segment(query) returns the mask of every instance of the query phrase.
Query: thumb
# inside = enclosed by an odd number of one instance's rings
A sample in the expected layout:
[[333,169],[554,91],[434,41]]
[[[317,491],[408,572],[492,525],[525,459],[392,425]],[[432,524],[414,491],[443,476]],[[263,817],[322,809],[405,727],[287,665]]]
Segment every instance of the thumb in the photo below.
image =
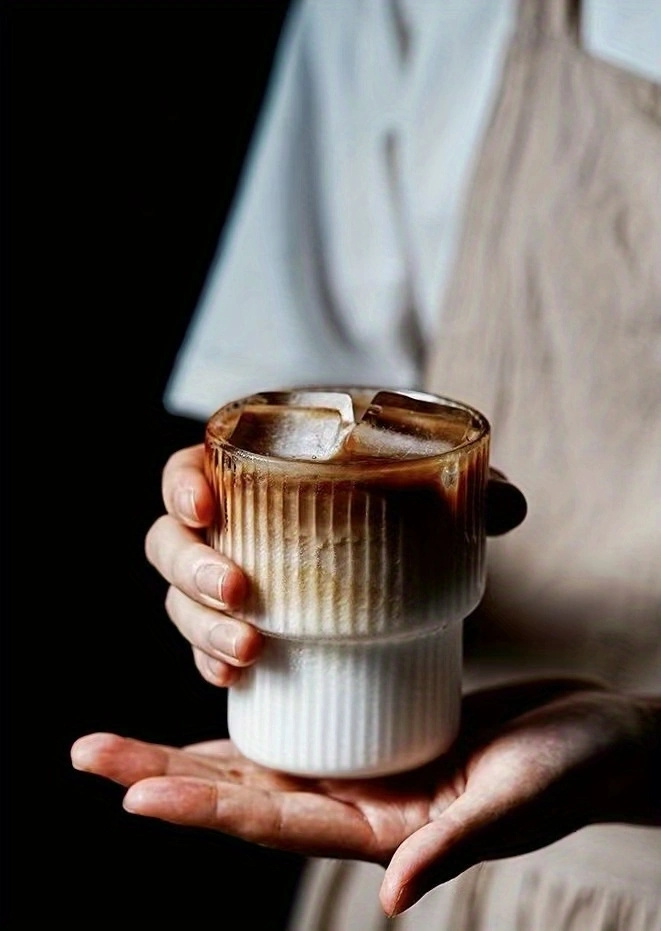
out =
[[499,536],[509,532],[519,526],[527,516],[527,501],[521,489],[510,482],[500,470],[490,467],[486,498],[486,527],[488,536]]
[[458,810],[463,807],[459,798],[438,818],[409,836],[396,850],[385,872],[380,891],[380,902],[387,916],[394,917],[412,906],[435,887],[454,878],[483,859],[479,852],[479,845],[474,842],[479,826],[479,820],[475,818],[463,819]]

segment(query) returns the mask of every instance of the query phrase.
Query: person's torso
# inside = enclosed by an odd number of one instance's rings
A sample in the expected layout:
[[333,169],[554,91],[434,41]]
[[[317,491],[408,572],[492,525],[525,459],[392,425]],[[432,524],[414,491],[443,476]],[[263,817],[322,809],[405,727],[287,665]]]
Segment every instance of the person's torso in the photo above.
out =
[[507,536],[490,541],[490,587],[467,643],[486,649],[498,676],[500,664],[592,672],[617,685],[642,691],[661,687],[661,87],[586,54],[576,40],[577,28],[563,18],[571,4],[555,2],[543,6],[524,2],[518,33],[511,46],[499,99],[486,134],[473,179],[458,257],[443,305],[440,335],[429,360],[427,386],[472,402],[492,420],[492,462],[523,489],[530,511],[523,525]]
[[[452,274],[438,307],[438,337],[428,360],[425,388],[476,404],[490,419],[493,430],[492,461],[526,492],[530,512],[519,529],[489,542],[490,583],[482,608],[467,621],[467,686],[548,671],[595,674],[626,690],[657,693],[661,687],[661,89],[658,84],[587,54],[578,44],[569,0],[522,0],[518,32],[511,43],[498,96],[472,173],[465,217]],[[321,861],[311,864],[289,931],[399,928],[452,931],[661,929],[661,833],[658,829],[619,825],[593,825],[526,856],[481,864],[431,892],[405,914],[387,923],[377,903],[382,869],[373,864]]]

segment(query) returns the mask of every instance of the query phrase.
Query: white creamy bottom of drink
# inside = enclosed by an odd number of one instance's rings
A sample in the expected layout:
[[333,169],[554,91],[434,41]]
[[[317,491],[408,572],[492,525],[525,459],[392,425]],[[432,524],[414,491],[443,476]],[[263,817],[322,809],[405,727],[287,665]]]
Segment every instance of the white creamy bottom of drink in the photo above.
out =
[[228,691],[228,725],[231,738],[244,754],[260,764],[295,774],[314,777],[355,777],[384,775],[420,766],[447,750],[456,736],[459,727],[462,666],[462,622],[455,622],[433,633],[409,639],[376,642],[326,643],[269,638],[258,663],[243,672],[240,682]]

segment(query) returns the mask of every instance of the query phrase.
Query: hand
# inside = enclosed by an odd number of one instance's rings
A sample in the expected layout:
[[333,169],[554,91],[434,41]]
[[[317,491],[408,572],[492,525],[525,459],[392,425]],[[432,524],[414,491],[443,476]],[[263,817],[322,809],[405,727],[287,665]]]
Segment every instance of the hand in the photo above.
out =
[[559,679],[524,682],[476,692],[464,699],[462,732],[452,752],[417,770],[389,778],[352,780],[314,780],[290,777],[249,762],[226,739],[177,749],[106,734],[93,734],[79,739],[72,748],[73,767],[111,779],[129,788],[123,803],[127,811],[183,825],[221,831],[251,842],[310,855],[368,860],[385,865],[380,897],[386,915],[398,914],[411,906],[428,891],[479,862],[523,853],[546,845],[587,824],[604,821],[660,824],[658,778],[652,771],[660,731],[658,704],[608,691],[592,681]]
[[[255,662],[263,642],[261,634],[250,625],[232,616],[240,606],[246,591],[246,580],[239,567],[205,543],[204,529],[210,524],[214,513],[213,495],[205,479],[203,467],[204,451],[202,444],[177,451],[167,462],[163,472],[162,493],[167,513],[156,520],[147,533],[145,547],[148,560],[170,584],[166,598],[166,612],[180,632],[192,645],[195,662],[200,673],[211,684],[223,687],[233,685],[240,677],[240,668]],[[487,532],[492,536],[505,533],[522,523],[526,513],[526,502],[522,493],[497,470],[491,468],[487,499]]]

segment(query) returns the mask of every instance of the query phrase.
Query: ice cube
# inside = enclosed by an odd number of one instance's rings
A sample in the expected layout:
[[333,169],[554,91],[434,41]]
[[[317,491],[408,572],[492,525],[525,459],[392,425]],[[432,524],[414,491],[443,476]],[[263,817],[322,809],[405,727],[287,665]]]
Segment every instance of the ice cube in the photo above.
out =
[[290,391],[289,405],[330,409],[338,410],[344,424],[353,424],[355,420],[353,400],[348,393],[316,390],[312,391]]
[[343,422],[348,424],[354,422],[354,406],[350,394],[343,392],[322,389],[303,388],[291,390],[262,392],[248,399],[248,403],[258,403],[296,408],[319,408],[337,410],[341,416]]
[[477,426],[471,414],[462,408],[430,401],[403,393],[382,391],[376,394],[359,422],[348,434],[345,443],[345,452],[354,457],[406,459],[437,455],[455,448],[477,436]]
[[292,407],[272,401],[245,405],[228,440],[234,446],[253,453],[294,460],[312,460],[325,461],[331,459],[340,450],[346,427],[341,414],[338,410],[320,407]]

